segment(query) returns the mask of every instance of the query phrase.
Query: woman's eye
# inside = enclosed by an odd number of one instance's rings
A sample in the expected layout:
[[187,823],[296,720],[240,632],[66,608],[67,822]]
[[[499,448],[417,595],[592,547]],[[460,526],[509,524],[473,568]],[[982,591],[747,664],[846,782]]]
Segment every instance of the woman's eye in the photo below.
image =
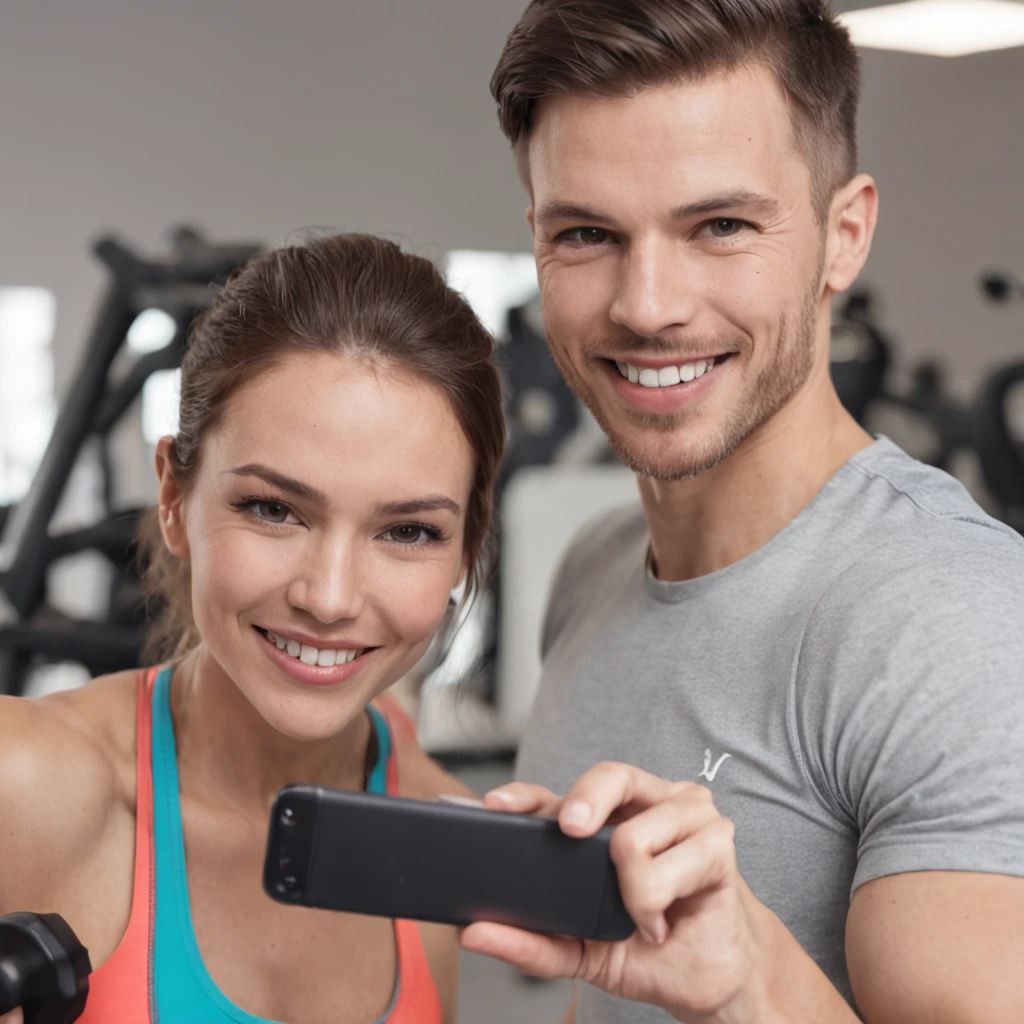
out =
[[270,501],[255,501],[250,506],[250,510],[259,518],[265,521],[276,525],[286,523],[291,510],[282,503]]
[[439,534],[420,525],[412,524],[404,524],[390,528],[387,532],[387,536],[396,543],[408,546],[414,546],[429,543],[439,539]]
[[608,231],[604,229],[589,227],[571,229],[562,233],[559,237],[564,240],[584,245],[598,245],[607,241],[609,237]]

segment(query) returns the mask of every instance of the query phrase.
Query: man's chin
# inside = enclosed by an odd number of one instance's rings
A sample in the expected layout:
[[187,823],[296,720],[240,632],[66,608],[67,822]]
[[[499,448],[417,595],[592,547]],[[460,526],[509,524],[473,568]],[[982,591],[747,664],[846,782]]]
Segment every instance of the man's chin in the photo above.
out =
[[617,458],[629,469],[641,475],[665,482],[673,482],[697,477],[715,468],[733,452],[736,446],[723,437],[695,434],[682,438],[678,430],[670,433],[650,429],[643,431],[631,431],[627,437],[606,431]]

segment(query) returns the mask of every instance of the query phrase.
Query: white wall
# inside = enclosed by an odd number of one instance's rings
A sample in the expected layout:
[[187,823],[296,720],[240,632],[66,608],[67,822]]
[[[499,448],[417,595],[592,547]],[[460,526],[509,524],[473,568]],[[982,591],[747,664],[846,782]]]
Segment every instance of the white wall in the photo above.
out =
[[[0,7],[0,282],[50,285],[58,295],[59,382],[66,387],[100,279],[85,245],[100,230],[114,229],[145,248],[158,246],[168,223],[194,221],[218,237],[273,239],[304,225],[358,228],[401,235],[429,254],[456,247],[523,249],[529,245],[518,187],[486,86],[501,45],[526,0],[164,0],[5,0]],[[861,165],[877,174],[883,197],[883,223],[866,276],[884,292],[886,319],[910,353],[941,352],[961,390],[972,388],[980,371],[998,357],[1024,350],[1024,311],[995,311],[981,305],[974,282],[982,266],[1008,264],[1024,270],[1024,49],[950,60],[883,53],[866,53]]]

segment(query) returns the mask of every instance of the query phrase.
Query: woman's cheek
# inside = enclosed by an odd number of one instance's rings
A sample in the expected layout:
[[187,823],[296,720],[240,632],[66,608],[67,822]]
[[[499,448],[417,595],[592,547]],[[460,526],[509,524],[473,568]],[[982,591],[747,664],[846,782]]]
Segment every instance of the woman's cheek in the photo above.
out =
[[193,551],[193,596],[201,602],[212,601],[226,610],[238,611],[259,601],[268,591],[288,582],[286,574],[295,570],[295,552],[290,555],[280,540],[265,538],[249,531],[229,530],[214,534],[206,544]]
[[441,622],[450,601],[452,572],[451,566],[441,563],[429,563],[416,567],[421,571],[406,574],[389,589],[389,595],[385,598],[392,607],[395,623],[406,642],[417,643],[424,640],[429,642]]

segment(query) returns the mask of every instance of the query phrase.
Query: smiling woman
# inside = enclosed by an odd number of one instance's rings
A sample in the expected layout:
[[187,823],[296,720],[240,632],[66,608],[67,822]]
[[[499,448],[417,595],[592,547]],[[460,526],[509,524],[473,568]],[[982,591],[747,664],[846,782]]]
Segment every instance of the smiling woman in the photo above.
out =
[[437,1024],[455,1019],[456,939],[450,928],[284,907],[265,898],[260,884],[268,814],[278,789],[293,782],[430,797],[463,790],[420,752],[408,722],[382,692],[412,667],[429,645],[460,582],[471,595],[486,575],[494,477],[505,446],[500,389],[491,336],[431,264],[375,237],[341,234],[263,255],[235,274],[191,332],[182,366],[179,431],[156,446],[159,499],[141,537],[149,586],[163,611],[151,639],[155,669],[106,677],[76,691],[36,701],[10,701],[0,717],[0,802],[20,827],[0,838],[0,914],[33,906],[61,913],[89,949],[95,969],[83,1022],[162,1019],[251,1024],[275,1020]]

